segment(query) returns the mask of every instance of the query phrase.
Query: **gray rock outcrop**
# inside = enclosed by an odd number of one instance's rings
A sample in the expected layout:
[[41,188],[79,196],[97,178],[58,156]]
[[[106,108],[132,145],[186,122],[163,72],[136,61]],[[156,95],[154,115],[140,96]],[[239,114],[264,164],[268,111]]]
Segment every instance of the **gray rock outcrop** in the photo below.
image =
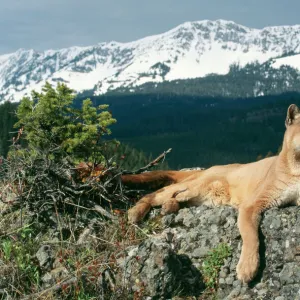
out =
[[210,250],[222,243],[229,244],[233,252],[225,261],[219,272],[215,299],[270,299],[279,300],[300,299],[300,210],[296,207],[291,207],[279,209],[275,208],[267,211],[263,216],[260,228],[260,254],[261,262],[258,274],[251,284],[242,284],[236,277],[236,267],[240,254],[242,242],[237,226],[237,211],[231,207],[210,208],[203,206],[199,207],[181,209],[178,214],[165,216],[162,220],[164,228],[162,233],[151,237],[129,252],[128,256],[121,263],[124,270],[123,275],[132,292],[139,293],[141,299],[170,299],[178,295],[185,299],[189,296],[197,297],[192,299],[210,299],[202,296],[205,289],[202,271],[203,262]]

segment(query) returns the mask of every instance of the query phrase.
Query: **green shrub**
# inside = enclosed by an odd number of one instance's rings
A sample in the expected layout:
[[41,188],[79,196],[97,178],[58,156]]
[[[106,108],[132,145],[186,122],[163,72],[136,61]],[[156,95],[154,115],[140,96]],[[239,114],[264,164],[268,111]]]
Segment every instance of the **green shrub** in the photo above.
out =
[[231,248],[228,244],[222,243],[215,248],[210,251],[203,263],[202,271],[204,278],[205,283],[207,288],[211,290],[215,289],[218,283],[218,280],[219,272],[221,268],[224,263],[224,259],[228,258],[231,254],[232,250]]

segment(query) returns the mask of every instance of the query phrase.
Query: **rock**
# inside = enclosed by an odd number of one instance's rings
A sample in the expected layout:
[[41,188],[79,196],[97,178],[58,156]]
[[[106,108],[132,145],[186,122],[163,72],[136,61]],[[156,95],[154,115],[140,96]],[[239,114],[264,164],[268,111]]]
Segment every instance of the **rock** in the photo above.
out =
[[198,296],[204,289],[202,274],[202,266],[208,252],[222,243],[227,243],[232,248],[232,255],[224,260],[224,264],[219,273],[219,281],[216,293],[217,299],[300,299],[300,211],[298,207],[290,207],[279,209],[275,208],[269,210],[263,215],[260,227],[260,249],[261,265],[257,276],[249,285],[240,283],[236,276],[236,267],[240,254],[242,243],[237,226],[237,211],[231,207],[209,208],[205,206],[186,208],[180,210],[177,215],[164,216],[162,220],[163,230],[159,235],[151,237],[145,241],[137,248],[131,251],[123,264],[129,288],[133,291],[141,291],[150,299],[167,299],[175,295]]
[[58,282],[66,278],[69,274],[68,270],[64,267],[58,267],[60,268],[56,268],[45,274],[44,275],[41,279],[44,284],[44,288],[46,288],[52,286]]
[[126,258],[125,264],[125,278],[128,285],[132,290],[134,292],[142,293],[142,297],[155,297],[155,299],[166,299],[176,295],[199,295],[204,286],[200,272],[193,265],[190,258],[185,255],[176,254],[172,249],[170,244],[162,240],[153,238],[144,242],[137,248],[130,251],[130,256]]
[[194,167],[190,168],[184,168],[179,171],[188,171],[186,172],[191,171],[199,170],[203,170],[206,168],[200,167]]
[[50,270],[53,268],[54,256],[50,245],[44,245],[40,247],[36,254],[36,256],[39,262],[40,267],[45,270]]

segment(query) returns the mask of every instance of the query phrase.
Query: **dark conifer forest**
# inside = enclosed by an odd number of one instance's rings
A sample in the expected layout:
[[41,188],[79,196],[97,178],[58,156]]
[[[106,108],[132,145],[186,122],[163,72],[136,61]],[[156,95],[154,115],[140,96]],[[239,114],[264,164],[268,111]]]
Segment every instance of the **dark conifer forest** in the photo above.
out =
[[[279,95],[248,98],[201,97],[197,96],[162,94],[119,94],[90,97],[94,104],[109,104],[113,117],[117,119],[117,123],[112,126],[112,136],[128,147],[123,146],[118,153],[122,160],[122,165],[126,168],[126,158],[135,157],[135,164],[140,166],[145,157],[155,156],[172,147],[172,151],[167,157],[167,162],[169,167],[174,169],[199,166],[204,167],[220,164],[226,164],[235,162],[244,163],[277,153],[281,145],[285,129],[284,122],[287,108],[290,103],[300,104],[300,94],[291,92]],[[0,120],[1,124],[0,139],[0,154],[6,156],[12,138],[13,126],[16,120],[14,113],[17,104],[5,103],[0,106]],[[82,100],[79,96],[76,100],[77,107],[81,104]],[[143,152],[143,154],[139,154],[133,148]],[[134,168],[131,162],[129,167]]]

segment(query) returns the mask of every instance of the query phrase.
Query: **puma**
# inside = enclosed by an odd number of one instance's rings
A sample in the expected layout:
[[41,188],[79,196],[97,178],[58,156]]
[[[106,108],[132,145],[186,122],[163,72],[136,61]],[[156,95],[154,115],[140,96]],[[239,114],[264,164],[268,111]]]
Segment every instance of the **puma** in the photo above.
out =
[[229,205],[239,209],[238,226],[243,242],[241,254],[236,270],[238,279],[247,283],[255,277],[259,266],[259,246],[258,229],[261,213],[268,208],[277,207],[288,204],[300,205],[300,109],[293,103],[288,109],[285,123],[286,127],[281,151],[279,155],[251,163],[245,164],[233,164],[221,166],[215,166],[205,170],[195,171],[159,171],[147,172],[137,175],[123,175],[122,180],[125,185],[155,184],[165,186],[157,191],[145,196],[133,207],[128,212],[128,218],[130,222],[136,223],[142,220],[153,206],[162,206],[162,214],[173,213],[179,210],[179,203],[184,202],[191,206],[206,205],[212,206]]

